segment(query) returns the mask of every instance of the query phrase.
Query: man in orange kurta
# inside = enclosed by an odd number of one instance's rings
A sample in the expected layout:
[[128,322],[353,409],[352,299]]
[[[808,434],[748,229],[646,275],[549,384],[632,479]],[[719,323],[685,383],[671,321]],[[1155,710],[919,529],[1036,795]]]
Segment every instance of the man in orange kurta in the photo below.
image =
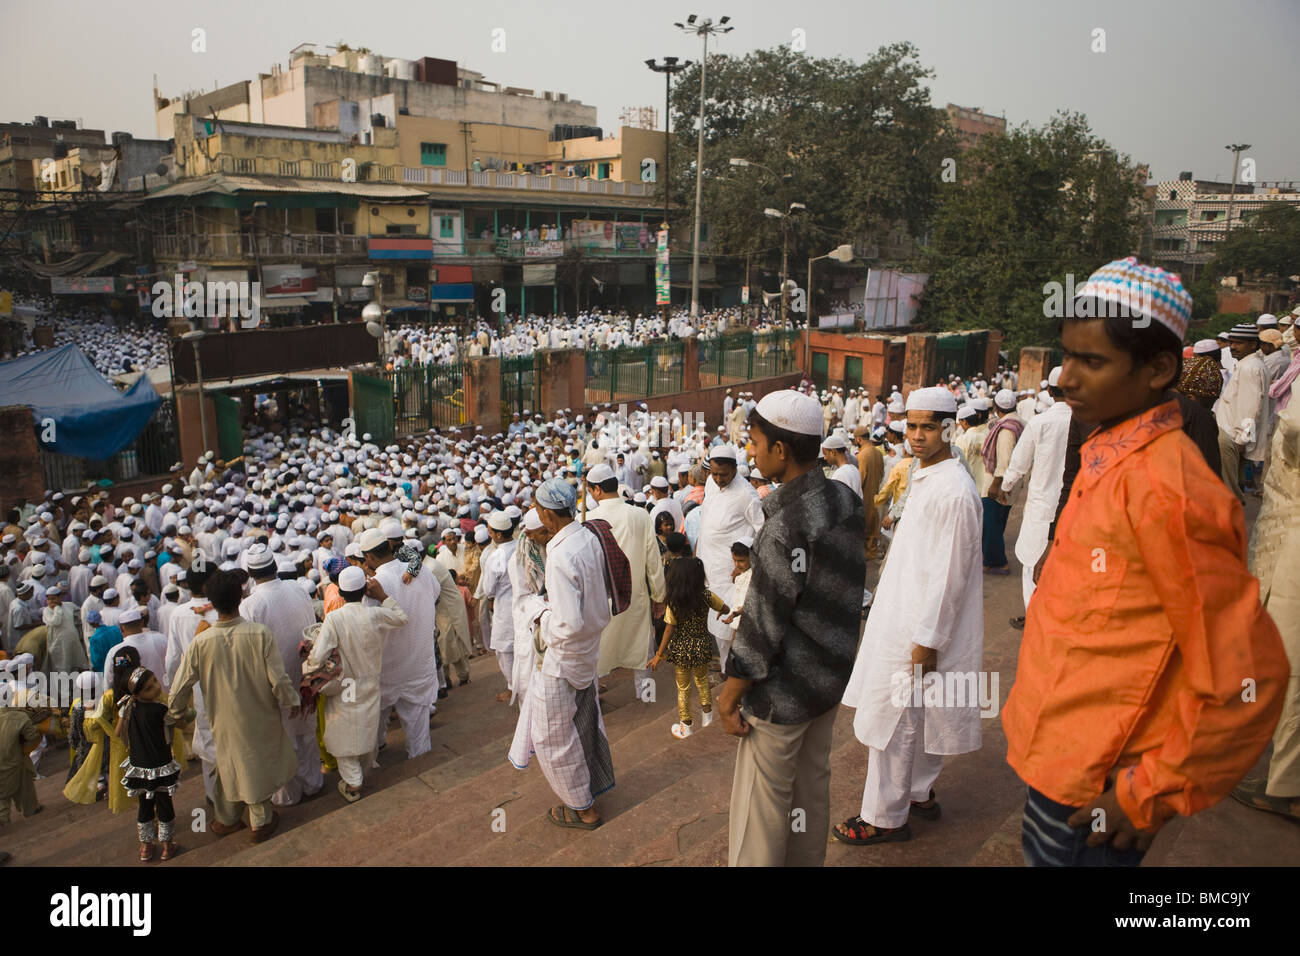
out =
[[1103,266],[1079,292],[1102,297],[1115,287],[1138,289],[1145,282],[1160,291],[1145,298],[1153,321],[1127,318],[1065,319],[1062,335],[1065,357],[1060,384],[1076,418],[1100,425],[1081,448],[1081,461],[1027,614],[1016,679],[1003,713],[1010,765],[1029,787],[1021,842],[1028,865],[1137,865],[1158,829],[1172,816],[1196,814],[1226,796],[1260,757],[1278,720],[1289,671],[1277,628],[1260,604],[1258,581],[1247,570],[1243,509],[1183,431],[1178,404],[1167,390],[1176,381],[1190,301],[1176,276],[1129,259]]

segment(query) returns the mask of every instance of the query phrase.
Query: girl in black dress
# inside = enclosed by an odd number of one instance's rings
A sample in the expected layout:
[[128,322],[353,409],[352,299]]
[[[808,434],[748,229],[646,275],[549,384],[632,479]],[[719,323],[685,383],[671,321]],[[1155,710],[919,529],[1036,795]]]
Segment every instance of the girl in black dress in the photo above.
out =
[[162,701],[163,690],[156,676],[146,668],[137,666],[125,681],[127,696],[119,702],[118,735],[129,742],[129,758],[121,764],[124,774],[123,784],[128,796],[138,798],[137,824],[141,847],[139,857],[141,863],[153,860],[155,839],[161,843],[161,859],[166,862],[180,852],[173,840],[175,812],[172,802],[181,768],[174,760],[171,749],[167,705]]
[[705,570],[700,558],[684,556],[671,561],[666,568],[666,626],[658,651],[648,664],[653,671],[663,659],[674,664],[678,694],[679,722],[672,726],[671,733],[679,739],[684,739],[694,732],[690,700],[690,688],[693,679],[699,696],[704,726],[708,726],[713,718],[708,680],[708,667],[713,655],[714,641],[707,627],[707,616],[710,609],[724,615],[730,610],[721,599],[707,588]]

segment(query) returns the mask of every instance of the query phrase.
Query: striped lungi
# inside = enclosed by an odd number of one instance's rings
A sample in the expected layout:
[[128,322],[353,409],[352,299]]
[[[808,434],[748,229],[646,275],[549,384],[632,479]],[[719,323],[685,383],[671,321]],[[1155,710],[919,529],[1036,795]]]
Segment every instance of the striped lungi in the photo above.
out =
[[528,694],[523,700],[509,759],[517,769],[525,769],[534,754],[553,792],[568,806],[577,810],[588,809],[594,802],[594,797],[614,787],[612,759],[600,711],[596,681],[578,691],[565,679],[536,672],[531,675]]

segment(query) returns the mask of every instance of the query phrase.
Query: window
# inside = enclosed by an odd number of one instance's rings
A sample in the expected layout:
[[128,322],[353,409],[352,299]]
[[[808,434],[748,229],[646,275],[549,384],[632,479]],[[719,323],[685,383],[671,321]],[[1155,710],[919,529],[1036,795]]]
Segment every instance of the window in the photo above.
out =
[[439,217],[439,237],[445,239],[452,239],[455,235],[455,228],[454,217],[445,215]]
[[1176,190],[1171,190],[1168,195],[1168,201],[1176,201],[1177,197],[1177,193]]
[[412,236],[417,235],[416,226],[412,224],[387,224],[386,231],[386,235],[407,236]]
[[597,179],[602,180],[609,179],[612,164],[608,162],[602,162],[597,164]]
[[446,144],[421,142],[420,146],[421,166],[446,167]]
[[321,233],[333,233],[335,230],[335,210],[332,208],[318,208],[314,210],[316,232]]

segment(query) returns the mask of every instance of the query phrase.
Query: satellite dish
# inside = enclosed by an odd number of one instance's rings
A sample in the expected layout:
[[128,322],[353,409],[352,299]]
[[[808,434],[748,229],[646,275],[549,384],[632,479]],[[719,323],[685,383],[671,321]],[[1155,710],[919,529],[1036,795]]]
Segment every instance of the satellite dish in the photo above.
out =
[[166,176],[168,172],[168,168],[166,164],[160,163],[155,167],[155,174],[159,176]]

